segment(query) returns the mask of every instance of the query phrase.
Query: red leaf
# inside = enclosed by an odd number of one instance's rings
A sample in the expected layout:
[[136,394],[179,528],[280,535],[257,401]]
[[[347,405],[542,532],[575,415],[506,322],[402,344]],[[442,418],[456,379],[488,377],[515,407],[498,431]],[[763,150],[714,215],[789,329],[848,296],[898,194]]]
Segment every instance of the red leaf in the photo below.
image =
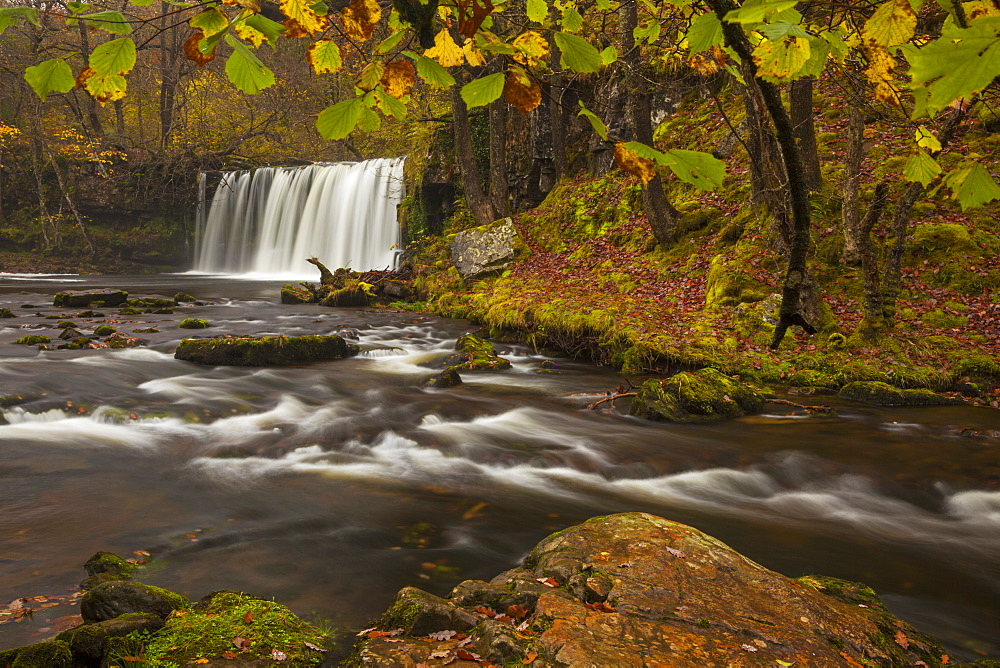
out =
[[551,577],[547,577],[543,578],[535,578],[536,581],[546,586],[554,588],[558,587],[559,583]]
[[476,611],[482,614],[486,615],[490,617],[497,617],[497,612],[490,608],[482,606],[476,607]]
[[481,657],[477,654],[464,649],[457,649],[455,653],[458,659],[469,661],[479,661]]
[[246,638],[240,637],[235,637],[232,642],[234,646],[238,649],[242,650],[247,648],[253,642]]
[[[237,658],[240,654],[236,652],[228,651],[221,653],[221,657],[227,660],[231,660]],[[130,659],[127,657],[123,657],[126,661]]]
[[506,611],[507,615],[519,620],[523,619],[529,615],[530,610],[524,606],[516,604],[514,604],[507,607]]
[[253,617],[252,613],[248,611],[245,615],[243,619],[244,623],[249,624],[253,621]]
[[908,649],[909,645],[909,640],[905,634],[901,630],[897,630],[895,634],[894,639],[897,644],[904,649]]

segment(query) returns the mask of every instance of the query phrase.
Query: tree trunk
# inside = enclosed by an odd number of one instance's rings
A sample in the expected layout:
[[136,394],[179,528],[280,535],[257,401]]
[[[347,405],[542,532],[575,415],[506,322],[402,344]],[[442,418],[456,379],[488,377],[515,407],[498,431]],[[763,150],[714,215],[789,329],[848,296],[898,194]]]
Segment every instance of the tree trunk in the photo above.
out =
[[741,67],[746,84],[743,88],[744,103],[746,111],[746,146],[749,155],[751,184],[751,201],[765,206],[771,217],[770,239],[772,248],[786,255],[791,245],[792,229],[787,195],[787,178],[779,147],[774,136],[760,89],[753,78],[753,72],[745,64]]
[[454,125],[455,146],[459,167],[461,172],[464,195],[474,219],[478,225],[486,225],[497,219],[491,203],[483,191],[480,171],[474,156],[467,106],[460,94],[460,86],[456,85],[451,88]]
[[790,114],[804,169],[804,179],[808,188],[812,190],[818,190],[822,181],[814,120],[813,89],[814,80],[810,78],[804,78],[793,81],[790,86]]
[[857,231],[857,249],[863,271],[863,297],[862,304],[863,318],[857,329],[857,333],[863,340],[874,341],[881,337],[887,325],[882,306],[882,295],[879,277],[879,268],[871,238],[871,231],[881,217],[888,198],[888,184],[883,181],[876,188],[872,202],[864,218],[859,224]]
[[558,183],[568,172],[568,166],[566,152],[566,126],[563,106],[564,86],[560,61],[561,57],[561,52],[553,39],[550,44],[552,69],[549,81],[549,106],[552,150],[555,181]]
[[79,227],[90,250],[90,258],[96,257],[97,251],[95,245],[91,239],[83,219],[73,201],[66,186],[60,170],[56,161],[50,152],[48,158],[55,174],[60,191],[62,195],[74,216],[78,227]]
[[[636,44],[633,33],[637,25],[637,0],[624,0],[620,6],[621,40],[621,60],[624,67],[626,105],[635,140],[649,146],[654,146],[649,87],[641,72],[640,49]],[[666,199],[661,178],[657,174],[646,185],[642,192],[645,211],[653,236],[662,247],[669,247],[676,242],[679,213]]]
[[[97,109],[98,105],[97,101],[90,95],[84,92],[83,97],[83,101],[81,105],[94,135],[103,138],[104,133],[98,113]],[[91,51],[88,34],[88,29],[84,21],[79,21],[78,23],[80,38],[81,51],[84,61],[89,58]]]
[[503,217],[510,214],[510,187],[508,179],[507,149],[507,103],[502,97],[489,105],[490,168],[490,180],[489,193],[495,218]]
[[173,126],[174,102],[178,80],[176,68],[178,53],[178,44],[176,28],[168,24],[168,16],[174,12],[173,8],[165,2],[161,2],[161,8],[160,33],[159,37],[160,51],[160,76],[161,80],[159,95],[160,145],[161,151],[166,149]]
[[779,312],[779,318],[769,347],[775,349],[780,345],[789,327],[793,325],[801,326],[810,334],[816,331],[803,315],[801,299],[803,290],[809,283],[807,261],[810,239],[811,216],[807,186],[803,178],[803,168],[790,116],[783,105],[780,92],[774,84],[756,77],[756,67],[752,59],[752,48],[740,25],[724,21],[725,14],[737,7],[731,0],[707,0],[709,4],[722,23],[725,40],[736,52],[753,74],[774,127],[776,140],[779,144],[787,178],[787,192],[790,200],[792,216],[792,233],[788,256],[788,265],[782,289],[782,300]]
[[864,135],[864,117],[862,111],[854,105],[850,105],[846,155],[844,163],[844,178],[842,196],[842,231],[845,242],[841,258],[843,263],[854,266],[858,265],[862,261],[860,245],[861,239],[860,227],[861,222],[859,196]]

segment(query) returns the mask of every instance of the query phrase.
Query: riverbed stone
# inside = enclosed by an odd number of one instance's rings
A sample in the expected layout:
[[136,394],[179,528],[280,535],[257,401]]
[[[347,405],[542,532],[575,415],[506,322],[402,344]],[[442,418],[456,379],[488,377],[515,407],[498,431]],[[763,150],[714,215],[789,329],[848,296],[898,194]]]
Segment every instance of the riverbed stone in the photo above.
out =
[[0,666],[12,668],[73,668],[74,664],[73,657],[68,644],[59,640],[50,640],[31,645],[0,651]]
[[164,618],[174,610],[185,607],[188,603],[185,597],[161,588],[129,581],[119,581],[101,584],[89,590],[81,600],[80,611],[85,622],[100,622],[112,619],[124,614],[133,613],[148,613]]
[[460,375],[454,367],[451,367],[426,379],[423,383],[423,387],[436,388],[446,388],[456,386],[463,383]]
[[[545,666],[669,666],[678,668],[716,666],[880,666],[943,665],[943,651],[933,640],[892,616],[868,587],[831,578],[809,577],[794,580],[764,568],[697,529],[645,513],[626,513],[595,518],[545,538],[531,551],[522,566],[500,575],[490,583],[467,582],[457,586],[448,599],[418,594],[412,587],[401,591],[393,608],[375,624],[378,630],[404,630],[392,637],[371,634],[357,644],[351,666],[411,666],[435,658],[467,658],[466,651],[495,664]],[[427,633],[464,630],[453,621],[460,610],[473,617],[476,623],[464,629],[467,639],[428,637]],[[412,619],[435,619],[435,624],[413,625]],[[507,604],[518,594],[523,604]]]
[[505,270],[517,256],[519,247],[524,246],[511,218],[504,218],[492,224],[456,233],[451,241],[450,248],[452,261],[462,278],[466,280]]
[[360,350],[337,335],[323,336],[311,335],[290,337],[280,336],[251,337],[247,336],[201,339],[183,339],[175,351],[175,358],[205,365],[260,366],[283,366],[338,359],[354,355]]
[[512,363],[498,355],[493,345],[488,341],[470,334],[466,334],[457,339],[455,347],[457,353],[448,357],[445,361],[445,365],[449,368],[461,371],[476,372],[488,372],[509,369]]
[[58,639],[67,642],[77,666],[100,666],[106,652],[110,638],[122,637],[137,631],[155,632],[164,626],[164,620],[160,615],[145,613],[132,613],[122,615],[113,619],[83,625],[59,634]]
[[138,567],[116,554],[104,551],[99,551],[89,558],[85,563],[84,568],[89,577],[100,574],[108,574],[123,577],[129,577]]
[[129,293],[123,290],[104,289],[102,290],[74,291],[61,292],[54,294],[53,305],[59,307],[85,307],[93,305],[106,306],[116,306],[126,303]]
[[922,406],[939,405],[958,405],[966,403],[962,398],[943,395],[924,389],[901,389],[893,387],[885,383],[873,381],[860,381],[847,384],[839,391],[839,398],[880,407]]
[[666,379],[654,379],[646,381],[639,389],[633,401],[630,414],[648,419],[676,422],[706,422],[733,418],[760,411],[765,399],[759,390],[726,375],[714,368],[705,368],[697,371],[679,373]]
[[9,309],[4,308],[0,308],[0,318],[13,318],[17,316]]

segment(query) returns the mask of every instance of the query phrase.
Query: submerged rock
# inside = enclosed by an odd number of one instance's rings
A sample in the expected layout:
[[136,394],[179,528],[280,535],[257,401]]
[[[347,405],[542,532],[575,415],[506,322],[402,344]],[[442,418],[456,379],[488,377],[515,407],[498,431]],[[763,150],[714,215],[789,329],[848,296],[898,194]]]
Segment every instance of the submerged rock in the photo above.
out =
[[59,307],[85,307],[93,305],[100,306],[117,306],[125,303],[128,298],[128,291],[106,289],[104,290],[76,291],[60,292],[54,295],[53,305]]
[[469,279],[504,270],[516,258],[519,245],[524,246],[511,218],[504,218],[490,225],[464,231],[456,234],[451,241],[451,257],[454,265],[463,279]]
[[847,384],[838,392],[840,398],[875,406],[886,407],[944,405],[958,405],[966,403],[960,398],[941,395],[925,389],[912,389],[906,390],[893,387],[885,383],[873,381],[860,381]]
[[679,373],[664,380],[655,379],[646,381],[639,389],[633,402],[630,414],[648,419],[678,422],[706,422],[737,417],[759,411],[765,399],[757,389],[734,379],[713,368],[705,368],[694,372]]
[[232,337],[208,339],[183,339],[176,349],[175,358],[206,365],[275,366],[300,364],[337,359],[357,354],[359,347],[348,343],[340,336],[319,336],[313,335],[292,337],[276,336],[252,337]]
[[173,297],[174,301],[178,303],[193,303],[197,301],[196,298],[186,293],[178,292]]
[[451,367],[441,372],[430,377],[423,382],[423,387],[440,388],[444,388],[456,386],[463,383],[461,377],[455,367]]
[[[593,519],[550,536],[537,545],[522,565],[487,582],[467,581],[457,586],[446,600],[410,587],[400,590],[395,604],[375,624],[379,631],[402,631],[389,638],[372,633],[357,644],[351,665],[378,666],[410,666],[433,659],[465,658],[505,665],[560,666],[812,666],[871,665],[887,666],[942,665],[942,649],[932,640],[892,616],[868,587],[834,579],[813,577],[793,580],[758,565],[719,541],[691,527],[644,513],[626,513]],[[468,635],[459,641],[456,631]]]

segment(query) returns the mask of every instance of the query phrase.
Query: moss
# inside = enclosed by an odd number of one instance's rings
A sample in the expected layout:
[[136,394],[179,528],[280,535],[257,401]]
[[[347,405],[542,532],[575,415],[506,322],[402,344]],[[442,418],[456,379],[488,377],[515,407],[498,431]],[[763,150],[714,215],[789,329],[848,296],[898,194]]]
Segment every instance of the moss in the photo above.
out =
[[117,331],[114,327],[107,325],[101,325],[96,327],[94,331],[94,335],[99,336],[109,336],[113,334]]
[[511,367],[511,363],[497,354],[495,348],[490,342],[475,336],[468,334],[460,337],[456,342],[455,348],[459,353],[450,357],[447,361],[448,366],[452,369],[474,372],[503,370]]
[[128,576],[139,568],[136,564],[131,563],[118,555],[110,552],[101,551],[96,553],[84,564],[84,568],[88,575],[95,575],[101,573],[108,573],[119,576]]
[[121,290],[96,290],[87,292],[60,292],[55,294],[53,298],[53,305],[59,307],[113,306],[117,306],[126,302],[129,293]]
[[70,649],[67,643],[57,640],[52,640],[26,646],[18,649],[15,657],[10,664],[10,668],[72,668],[74,664]]
[[746,302],[756,302],[764,300],[771,291],[770,287],[754,278],[747,273],[729,266],[723,256],[717,255],[712,261],[706,279],[705,303],[707,307],[734,306]]
[[275,366],[299,364],[343,358],[358,353],[358,347],[348,343],[340,336],[313,336],[292,337],[276,336],[252,337],[233,337],[210,339],[183,339],[176,349],[175,358],[207,365],[260,366]]
[[177,327],[187,329],[201,329],[208,328],[212,326],[208,321],[200,318],[186,318],[179,323]]
[[21,337],[14,342],[16,344],[28,345],[45,344],[50,343],[51,339],[47,336],[34,334],[36,335],[29,335]]
[[131,331],[134,333],[158,333],[161,331],[155,327],[146,328],[134,329]]
[[192,303],[198,300],[194,297],[186,293],[178,292],[173,297],[174,302],[181,303]]
[[4,308],[0,308],[0,319],[11,318],[17,317],[10,309]]
[[140,315],[141,313],[140,311],[132,308],[127,307],[119,310],[117,315],[130,315],[128,316],[136,315]]
[[322,653],[308,647],[306,642],[321,647],[327,642],[327,637],[317,629],[303,622],[285,606],[237,592],[217,592],[204,599],[187,610],[176,612],[168,619],[163,629],[155,633],[149,638],[145,648],[146,665],[156,667],[181,666],[207,659],[220,658],[223,653],[233,650],[233,640],[238,637],[246,639],[243,651],[248,657],[270,658],[275,649],[287,655],[286,664],[293,666],[306,666],[319,664],[323,658]]
[[920,319],[924,326],[940,329],[949,329],[961,327],[968,323],[968,317],[952,314],[940,308],[936,308],[923,314]]
[[888,407],[897,406],[950,405],[965,403],[961,399],[937,394],[928,390],[919,389],[909,390],[901,390],[882,382],[860,381],[846,384],[838,394],[841,398],[871,405]]
[[177,306],[177,304],[174,300],[161,298],[137,298],[128,301],[129,306],[136,308],[168,308]]
[[75,322],[71,321],[64,320],[60,321],[56,324],[57,327],[62,329],[73,328],[77,326]]
[[640,387],[633,402],[631,414],[649,419],[679,422],[704,422],[736,417],[759,411],[763,404],[763,397],[753,388],[725,375],[713,368],[706,368],[698,371],[679,373],[665,380],[649,380]]

